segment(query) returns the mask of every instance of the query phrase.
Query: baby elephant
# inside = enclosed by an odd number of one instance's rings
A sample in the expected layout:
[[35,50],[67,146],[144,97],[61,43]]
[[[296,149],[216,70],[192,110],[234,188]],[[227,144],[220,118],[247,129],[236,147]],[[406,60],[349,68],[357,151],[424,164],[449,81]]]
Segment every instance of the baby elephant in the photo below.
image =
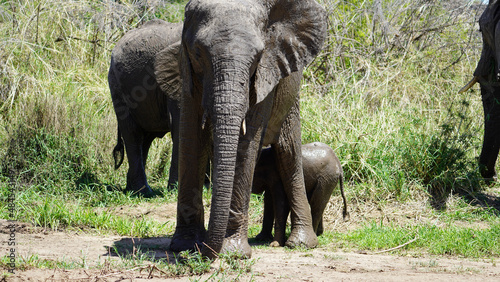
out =
[[[339,160],[332,149],[324,143],[314,142],[302,146],[303,168],[305,184],[307,196],[311,210],[313,228],[317,235],[321,235],[323,231],[323,213],[329,200],[333,190],[339,182],[340,189],[344,204],[343,213],[344,220],[348,216],[346,199],[344,194],[343,185],[343,171]],[[264,213],[262,231],[256,237],[256,239],[265,241],[274,239],[270,246],[283,246],[285,242],[285,235],[286,223],[290,209],[281,179],[279,169],[275,161],[273,148],[263,149],[260,157],[255,169],[252,191],[255,194],[262,194],[265,190],[264,199]],[[272,233],[273,220],[275,234],[273,239]]]

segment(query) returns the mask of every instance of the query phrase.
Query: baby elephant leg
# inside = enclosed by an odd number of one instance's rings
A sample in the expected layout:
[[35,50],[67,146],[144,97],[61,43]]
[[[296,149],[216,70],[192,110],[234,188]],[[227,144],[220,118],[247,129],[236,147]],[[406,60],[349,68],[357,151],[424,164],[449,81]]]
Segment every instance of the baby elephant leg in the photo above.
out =
[[275,247],[280,246],[284,246],[286,239],[286,227],[288,216],[290,212],[290,209],[287,197],[282,183],[280,182],[273,187],[271,192],[273,200],[274,213],[275,217],[274,234],[273,241],[269,246]]
[[324,211],[328,203],[334,187],[337,185],[337,180],[333,183],[324,183],[320,180],[313,189],[314,189],[309,201],[311,207],[311,211],[312,219],[313,229],[319,237],[323,232],[322,220]]
[[274,220],[274,210],[272,202],[274,200],[270,191],[266,191],[264,194],[264,212],[263,216],[262,229],[261,231],[255,238],[260,241],[269,241],[273,238],[272,235],[272,231]]

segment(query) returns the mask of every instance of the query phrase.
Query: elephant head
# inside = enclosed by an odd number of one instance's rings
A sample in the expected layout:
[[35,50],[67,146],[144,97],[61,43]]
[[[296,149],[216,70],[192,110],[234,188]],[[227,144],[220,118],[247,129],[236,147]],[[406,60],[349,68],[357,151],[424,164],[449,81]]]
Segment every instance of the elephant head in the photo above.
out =
[[490,0],[488,5],[479,20],[480,30],[482,34],[483,42],[483,47],[480,59],[474,73],[474,78],[458,92],[461,93],[472,87],[476,82],[480,83],[484,114],[484,134],[481,154],[479,159],[480,173],[486,179],[497,179],[495,165],[500,147],[500,1],[496,0]]
[[[230,207],[237,201],[248,211],[248,202],[255,163],[261,146],[266,143],[272,143],[280,133],[280,128],[291,109],[298,104],[298,92],[301,76],[294,80],[295,87],[279,95],[290,95],[281,97],[275,96],[277,85],[286,78],[295,73],[301,73],[304,66],[310,62],[320,50],[326,35],[326,13],[314,0],[192,0],[185,7],[185,19],[182,37],[182,57],[181,71],[183,78],[183,95],[181,105],[181,138],[180,175],[178,209],[178,222],[171,248],[180,250],[200,241],[204,235],[200,172],[209,151],[213,153],[213,189],[209,227],[205,240],[206,248],[220,253],[229,229],[234,230],[240,228],[231,223]],[[212,141],[213,147],[205,147],[208,140]],[[242,176],[238,171],[239,166],[244,167]],[[236,248],[248,255],[250,251]],[[246,241],[246,233],[240,239]],[[212,256],[208,250],[203,253]],[[193,168],[197,176],[193,178]],[[240,242],[243,246],[249,242]],[[247,231],[245,225],[241,230]]]

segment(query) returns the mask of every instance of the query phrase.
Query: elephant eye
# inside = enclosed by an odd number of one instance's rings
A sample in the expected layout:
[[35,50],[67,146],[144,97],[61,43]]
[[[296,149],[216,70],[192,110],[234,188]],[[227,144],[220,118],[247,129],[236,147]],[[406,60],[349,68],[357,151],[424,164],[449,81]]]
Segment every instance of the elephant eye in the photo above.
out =
[[257,97],[255,91],[256,70],[256,66],[252,71],[249,82],[250,90],[250,94],[249,101],[250,105],[254,105],[256,103],[257,99]]
[[250,72],[252,78],[252,80],[255,75],[256,70],[258,65],[259,65],[262,55],[263,52],[261,51],[257,53],[254,60],[253,59],[253,63],[251,67]]

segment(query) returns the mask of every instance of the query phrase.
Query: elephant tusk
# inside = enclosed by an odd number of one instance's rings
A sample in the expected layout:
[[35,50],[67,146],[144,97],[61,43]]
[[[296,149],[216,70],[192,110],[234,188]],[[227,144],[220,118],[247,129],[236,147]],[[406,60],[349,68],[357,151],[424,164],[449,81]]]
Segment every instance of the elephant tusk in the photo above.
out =
[[246,123],[245,119],[243,119],[242,124],[242,130],[243,136],[246,135]]
[[472,80],[469,82],[463,87],[458,91],[458,94],[461,94],[470,89],[474,84],[478,82],[478,76],[474,76]]

